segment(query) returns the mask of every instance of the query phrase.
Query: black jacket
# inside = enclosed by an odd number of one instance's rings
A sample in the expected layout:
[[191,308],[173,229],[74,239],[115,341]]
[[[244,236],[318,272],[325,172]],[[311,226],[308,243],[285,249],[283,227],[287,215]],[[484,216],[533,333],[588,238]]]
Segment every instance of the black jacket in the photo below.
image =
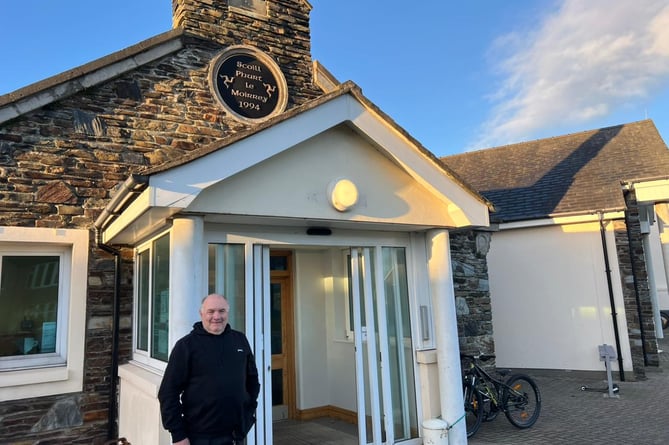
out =
[[163,425],[172,434],[173,443],[187,438],[208,438],[233,436],[238,439],[243,438],[252,425],[260,387],[257,370],[251,348],[245,335],[226,326],[224,332],[219,335],[213,335],[204,330],[201,322],[197,322],[190,333],[177,341],[171,353],[158,394]]

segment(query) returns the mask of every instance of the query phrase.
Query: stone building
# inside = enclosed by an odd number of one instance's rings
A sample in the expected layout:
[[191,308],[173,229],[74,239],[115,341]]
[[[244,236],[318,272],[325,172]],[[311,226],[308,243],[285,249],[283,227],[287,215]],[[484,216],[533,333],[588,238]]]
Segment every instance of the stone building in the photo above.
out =
[[[353,82],[340,83],[311,57],[309,18],[311,6],[306,0],[172,0],[174,29],[124,50],[0,97],[0,443],[100,443],[124,435],[135,445],[169,443],[168,433],[161,429],[156,394],[171,346],[197,321],[199,300],[209,292],[225,293],[231,301],[231,324],[250,338],[263,376],[257,423],[248,443],[272,443],[277,420],[331,417],[355,424],[360,443],[421,443],[421,421],[438,416],[455,425],[449,433],[449,444],[464,443],[459,350],[496,352],[501,366],[537,369],[599,370],[596,345],[618,341],[619,369],[638,379],[657,360],[656,312],[666,299],[666,203],[666,147],[650,121],[438,159],[364,96]],[[617,308],[617,329],[606,309],[611,294]],[[576,334],[580,341],[559,344]]]
[[[489,203],[368,100],[354,83],[339,83],[310,55],[309,3],[305,0],[172,0],[174,29],[111,55],[0,97],[0,415],[0,443],[100,443],[122,435],[135,445],[169,443],[169,435],[161,428],[156,393],[171,346],[198,320],[199,300],[209,292],[225,293],[231,302],[231,326],[248,334],[261,372],[262,393],[249,443],[272,443],[274,421],[329,416],[357,424],[361,443],[420,443],[421,420],[439,416],[453,424],[450,443],[465,443],[464,424],[455,422],[463,413],[453,279],[475,297],[482,290],[470,286],[480,266],[468,268],[466,255],[452,268],[449,237],[462,246],[480,247],[480,237],[469,237],[467,230],[488,226]],[[477,341],[489,341],[484,328]]]
[[493,203],[490,249],[486,263],[489,273],[490,308],[497,364],[503,367],[539,370],[604,371],[604,363],[600,357],[599,346],[606,344],[615,348],[616,358],[612,364],[618,379],[644,379],[647,367],[658,367],[657,339],[663,336],[659,311],[669,308],[667,281],[669,274],[667,226],[669,151],[651,120],[633,123],[451,156],[442,159],[450,168],[467,178],[468,183]]

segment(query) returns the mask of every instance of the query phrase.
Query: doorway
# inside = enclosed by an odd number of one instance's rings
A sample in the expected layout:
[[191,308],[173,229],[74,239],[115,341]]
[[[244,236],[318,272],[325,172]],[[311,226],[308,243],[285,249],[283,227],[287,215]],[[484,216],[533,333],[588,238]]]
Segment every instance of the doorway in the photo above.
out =
[[210,251],[210,282],[241,298],[234,314],[237,326],[243,326],[254,348],[262,387],[255,426],[248,443],[270,443],[279,422],[343,421],[355,427],[359,445],[419,441],[414,352],[410,315],[409,279],[406,244],[353,247],[349,245],[257,244],[257,238],[233,238],[237,243],[212,244]]
[[270,250],[270,307],[271,357],[272,401],[272,422],[296,418],[295,399],[294,346],[295,342],[294,333],[292,282],[292,255],[290,251],[284,251]]
[[339,247],[299,248],[289,251],[270,250],[270,300],[272,351],[272,420],[310,421],[328,419],[342,420],[357,425],[359,444],[375,444],[418,437],[413,354],[405,248],[399,247]]

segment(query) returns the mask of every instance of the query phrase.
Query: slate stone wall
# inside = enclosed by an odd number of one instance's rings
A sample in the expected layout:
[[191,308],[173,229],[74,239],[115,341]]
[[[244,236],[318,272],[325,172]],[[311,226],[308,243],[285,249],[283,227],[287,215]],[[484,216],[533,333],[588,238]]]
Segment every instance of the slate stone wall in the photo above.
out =
[[[91,230],[86,314],[87,318],[84,388],[82,392],[59,396],[0,402],[0,443],[29,444],[100,444],[107,438],[111,367],[114,257],[96,247],[93,224],[113,193],[113,189],[133,172],[179,158],[193,150],[249,128],[229,117],[215,100],[208,84],[209,63],[226,44],[256,45],[269,52],[281,64],[289,85],[289,109],[314,97],[318,92],[311,82],[311,62],[309,41],[308,14],[302,1],[271,1],[272,18],[262,22],[243,16],[221,22],[212,29],[221,37],[216,42],[183,34],[184,49],[114,79],[0,125],[0,226],[67,228],[85,228]],[[121,296],[120,364],[130,359],[132,326],[132,252],[124,248]],[[210,11],[227,2],[183,0],[174,3],[195,6],[213,5]],[[192,25],[198,16],[190,14],[188,24]]]
[[304,0],[279,0],[267,1],[268,12],[266,17],[241,13],[238,9],[229,9],[227,0],[173,0],[173,15],[174,27],[185,29],[190,33],[218,43],[223,46],[243,44],[255,46],[270,56],[279,64],[286,78],[290,96],[294,104],[301,104],[308,98],[317,96],[321,93],[312,86],[312,66],[309,15],[310,9]]
[[625,194],[626,207],[625,221],[616,222],[615,229],[616,245],[619,261],[628,331],[635,379],[645,379],[645,366],[659,367],[659,360],[652,307],[644,249],[639,216],[639,211],[634,192],[630,191]]
[[461,232],[451,232],[450,236],[452,268],[457,315],[459,341],[461,351],[467,353],[484,353],[495,354],[494,346],[488,270],[486,257],[488,252],[491,240],[491,233],[479,231],[463,231]]

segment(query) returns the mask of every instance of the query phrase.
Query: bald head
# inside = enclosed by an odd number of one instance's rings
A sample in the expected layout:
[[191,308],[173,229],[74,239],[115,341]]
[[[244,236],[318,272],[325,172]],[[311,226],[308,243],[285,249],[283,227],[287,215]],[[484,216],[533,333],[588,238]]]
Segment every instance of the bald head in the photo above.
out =
[[229,309],[229,304],[226,298],[219,294],[211,294],[203,298],[200,309],[200,315],[204,329],[208,332],[215,335],[220,335],[225,329],[228,323]]

